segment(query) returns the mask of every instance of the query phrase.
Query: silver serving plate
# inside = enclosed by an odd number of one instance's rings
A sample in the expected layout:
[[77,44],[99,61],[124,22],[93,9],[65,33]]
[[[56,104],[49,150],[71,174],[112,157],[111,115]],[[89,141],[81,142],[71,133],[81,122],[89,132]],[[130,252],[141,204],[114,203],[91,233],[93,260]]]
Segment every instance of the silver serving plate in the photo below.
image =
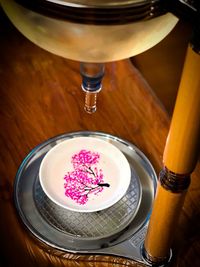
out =
[[[22,163],[16,176],[14,190],[14,197],[15,203],[18,213],[24,224],[33,235],[41,241],[48,245],[61,250],[74,253],[100,254],[104,254],[120,256],[139,261],[143,261],[140,251],[143,243],[154,196],[157,178],[154,170],[151,164],[144,154],[134,145],[115,136],[99,132],[75,132],[58,136],[48,140],[38,146],[29,153]],[[57,144],[67,139],[78,137],[87,136],[100,138],[114,145],[123,152],[130,164],[132,174],[129,189],[121,200],[112,206],[102,211],[89,213],[81,213],[68,210],[61,207],[52,202],[45,194],[42,189],[39,182],[38,175],[40,163],[47,152]]]

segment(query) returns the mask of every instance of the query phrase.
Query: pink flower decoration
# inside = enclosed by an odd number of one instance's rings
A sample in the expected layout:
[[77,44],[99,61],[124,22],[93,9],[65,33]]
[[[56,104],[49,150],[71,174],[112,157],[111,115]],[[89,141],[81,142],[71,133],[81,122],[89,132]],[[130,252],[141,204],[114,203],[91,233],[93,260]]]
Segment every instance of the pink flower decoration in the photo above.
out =
[[105,189],[103,188],[111,186],[107,183],[104,183],[104,178],[102,170],[97,168],[96,166],[99,162],[100,156],[98,153],[85,150],[81,150],[78,154],[74,154],[71,161],[74,169],[73,171],[67,173],[64,178],[65,180],[64,186],[65,190],[65,195],[73,200],[78,204],[83,205],[87,203],[90,194],[96,195]]

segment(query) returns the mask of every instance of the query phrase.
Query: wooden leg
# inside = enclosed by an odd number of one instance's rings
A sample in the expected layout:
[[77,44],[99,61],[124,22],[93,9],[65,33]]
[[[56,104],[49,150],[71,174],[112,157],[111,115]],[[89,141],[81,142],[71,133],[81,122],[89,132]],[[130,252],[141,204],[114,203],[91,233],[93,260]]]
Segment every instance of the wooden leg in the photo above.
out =
[[160,174],[156,196],[146,238],[144,245],[144,257],[150,264],[158,266],[167,262],[170,256],[170,249],[173,239],[174,233],[176,229],[177,223],[186,192],[190,182],[190,175],[194,169],[197,161],[200,135],[200,55],[192,50],[192,49],[189,45],[187,53],[181,81],[168,136],[165,147],[163,159],[164,167]]

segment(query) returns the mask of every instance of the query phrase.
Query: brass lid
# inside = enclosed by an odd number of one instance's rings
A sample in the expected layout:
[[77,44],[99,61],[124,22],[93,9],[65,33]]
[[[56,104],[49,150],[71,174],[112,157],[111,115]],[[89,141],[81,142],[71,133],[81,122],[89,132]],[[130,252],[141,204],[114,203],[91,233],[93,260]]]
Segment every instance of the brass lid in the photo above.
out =
[[110,0],[43,0],[46,1],[62,5],[65,5],[75,7],[80,7],[101,8],[109,8],[113,7],[118,8],[124,6],[130,6],[128,7],[138,4],[143,4],[149,2],[153,2],[150,0]]
[[95,0],[14,0],[19,4],[31,10],[53,18],[65,20],[80,23],[86,24],[107,25],[124,24],[137,21],[146,20],[156,17],[165,13],[165,10],[162,5],[163,1],[159,0]]

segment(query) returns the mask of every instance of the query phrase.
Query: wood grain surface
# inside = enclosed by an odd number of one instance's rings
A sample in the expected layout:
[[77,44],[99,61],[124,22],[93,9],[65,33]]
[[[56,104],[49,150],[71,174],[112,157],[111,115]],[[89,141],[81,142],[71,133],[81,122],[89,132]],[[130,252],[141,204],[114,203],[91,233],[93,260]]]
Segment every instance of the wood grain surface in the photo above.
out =
[[[33,267],[58,266],[141,266],[134,262],[126,259],[108,256],[89,255],[89,256],[71,254],[58,251],[38,242],[25,230],[18,217],[13,204],[13,182],[20,163],[30,150],[40,143],[54,136],[64,133],[82,130],[100,131],[116,135],[133,143],[145,153],[152,163],[157,173],[162,168],[162,156],[169,127],[169,118],[159,101],[140,73],[134,67],[129,60],[106,64],[106,73],[103,84],[103,88],[98,98],[98,108],[96,113],[92,115],[86,114],[83,109],[84,101],[84,96],[80,88],[81,78],[79,74],[79,63],[67,60],[49,53],[32,44],[15,29],[1,11],[0,28],[0,246],[1,266],[28,266]],[[173,224],[178,227],[174,233],[174,260],[171,266],[200,266],[200,181],[199,183],[200,169],[199,164],[192,176],[192,182],[182,210],[180,221]]]

